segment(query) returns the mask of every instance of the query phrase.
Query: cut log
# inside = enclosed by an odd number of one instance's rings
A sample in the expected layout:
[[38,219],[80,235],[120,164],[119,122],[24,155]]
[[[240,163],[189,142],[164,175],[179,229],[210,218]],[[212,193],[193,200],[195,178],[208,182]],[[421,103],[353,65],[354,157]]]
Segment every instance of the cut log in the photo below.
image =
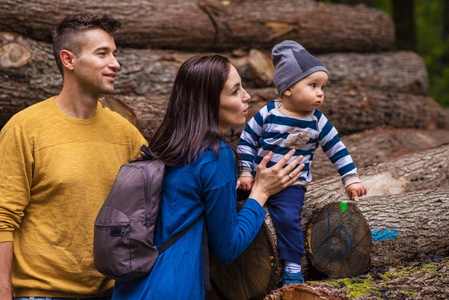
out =
[[[444,144],[449,142],[449,130],[445,129],[431,130],[409,129],[395,129],[379,127],[371,130],[367,130],[363,132],[341,137],[342,141],[346,146],[353,159],[356,166],[361,169],[367,166],[377,165],[377,164],[399,158],[400,156],[430,149]],[[336,168],[324,154],[320,147],[314,154],[312,168],[313,182],[328,177],[338,175]]]
[[[402,260],[408,260],[447,253],[449,249],[449,240],[442,237],[449,235],[449,215],[447,214],[449,203],[449,144],[430,150],[404,156],[397,160],[364,169],[361,179],[365,182],[372,197],[364,197],[356,206],[351,202],[347,203],[349,208],[356,207],[360,210],[369,227],[373,241],[370,267],[381,267],[387,264],[395,264]],[[319,222],[322,209],[328,204],[337,205],[337,211],[342,208],[340,202],[347,200],[338,177],[332,180],[326,179],[309,185],[303,212],[303,229],[312,228],[304,232],[306,243],[311,244],[314,224],[323,225]],[[279,259],[272,260],[277,256],[274,242],[276,235],[274,227],[268,215],[265,221],[264,230],[259,233],[256,243],[257,255],[244,255],[242,259],[236,261],[237,267],[230,265],[232,273],[226,273],[225,268],[215,273],[228,278],[242,278],[242,275],[236,275],[235,271],[253,273],[254,265],[260,266],[265,262],[271,261],[273,265],[279,267]],[[302,263],[303,271],[306,280],[324,278],[324,274],[316,271],[311,265],[309,258],[305,256]],[[259,268],[257,274],[258,278],[279,278],[280,271],[267,268],[263,270]],[[422,246],[416,245],[415,240],[429,238]],[[248,257],[257,257],[258,263],[248,263]],[[222,285],[230,289],[232,279],[228,279],[227,284]],[[361,246],[366,249],[364,254],[369,253],[368,246]],[[376,188],[375,184],[379,184],[383,189]],[[363,230],[359,237],[366,236]],[[418,231],[411,236],[415,227]],[[240,193],[240,198],[244,197],[244,193]],[[433,187],[448,187],[438,189]],[[431,220],[435,214],[435,221]],[[359,226],[352,226],[353,230]],[[430,245],[435,245],[434,250]],[[319,228],[316,233],[320,233]]]
[[137,127],[144,137],[148,140],[152,137],[161,123],[164,117],[168,102],[168,96],[154,97],[150,98],[136,96],[135,97],[116,95],[105,95],[99,99],[102,104],[112,110],[117,112]]
[[[424,96],[405,93],[390,92],[386,92],[374,89],[347,85],[349,86],[334,86],[326,89],[324,104],[319,108],[337,129],[341,135],[347,135],[382,126],[397,128],[409,128],[434,130],[440,128],[446,129],[449,121],[443,108],[436,102],[432,99]],[[269,101],[277,97],[277,91],[273,88],[264,88],[266,89],[248,90],[252,97],[252,101],[248,116],[249,118]]]
[[335,202],[324,206],[320,211],[315,211],[306,231],[305,246],[307,256],[314,268],[332,278],[342,278],[362,275],[368,270],[372,244],[370,227],[361,212],[354,203],[340,202]]
[[426,68],[422,59],[418,54],[408,51],[400,51],[396,52],[366,53],[335,53],[331,54],[317,55],[322,61],[330,73],[330,77],[327,86],[332,86],[337,85],[341,86],[348,85],[368,87],[393,92],[403,92],[407,93],[425,95],[428,89],[428,78]]
[[[3,0],[0,6],[0,31],[12,31],[43,41],[51,42],[53,28],[65,15],[81,12],[107,13],[122,21],[123,25],[115,40],[122,46],[141,48],[177,49],[199,51],[222,51],[240,48],[248,50],[252,48],[270,49],[276,44],[287,39],[296,40],[312,53],[327,52],[365,52],[387,50],[394,44],[394,25],[391,19],[386,13],[363,6],[352,7],[343,5],[325,4],[302,0],[300,4],[293,0],[280,1],[272,0],[233,1],[221,1],[213,0],[156,2],[152,1],[90,2],[82,2],[73,0],[45,1],[34,2],[11,0]],[[48,15],[55,16],[49,19]]]
[[[436,188],[449,188],[449,143],[435,148],[403,156],[397,159],[384,163],[362,169],[359,169],[360,177],[368,189],[368,196],[362,197],[359,204],[365,204],[369,206],[373,197],[383,197],[395,195],[400,198],[403,193],[420,193],[420,191],[430,190]],[[303,232],[308,226],[314,212],[319,209],[330,203],[344,201],[350,201],[347,196],[339,176],[335,176],[310,183],[308,187],[302,215],[302,220]],[[311,267],[308,258],[304,256],[302,266],[303,264],[304,275],[308,280],[322,278],[324,275]],[[362,211],[366,219],[370,219],[368,209]],[[386,206],[390,207],[389,203],[385,202]],[[371,229],[372,225],[367,221]],[[429,216],[433,213],[428,212]],[[308,233],[304,232],[305,237]]]
[[391,195],[368,197],[357,205],[363,214],[371,230],[373,242],[371,257],[371,267],[378,268],[389,266],[396,266],[403,262],[449,254],[449,188],[436,188],[427,190]]
[[[441,187],[449,187],[449,143],[435,148],[402,156],[393,160],[373,166],[358,169],[360,175],[360,179],[364,182],[368,189],[367,197],[374,196],[380,196],[404,193]],[[345,192],[339,176],[335,176],[313,182],[308,185],[303,212],[303,225],[307,227],[307,223],[311,216],[310,213],[316,208],[335,201],[347,201],[348,197]]]
[[348,300],[352,297],[347,296],[345,292],[334,287],[334,286],[324,284],[302,285],[296,284],[292,284],[273,291],[263,299],[266,300],[283,300],[287,299],[296,300],[319,300],[323,299],[328,300]]
[[[425,95],[428,89],[428,78],[426,68],[422,59],[418,54],[408,51],[401,51],[397,52],[361,53],[338,53],[317,55],[323,62],[331,75],[326,86],[343,86],[348,85],[369,87],[390,92],[402,92],[414,94]],[[271,52],[252,49],[249,53],[241,51],[235,51],[231,53],[221,53],[229,58],[241,75],[244,88],[262,88],[272,85],[274,72],[274,68],[270,58]],[[196,53],[165,50],[157,50],[149,53],[144,50],[132,49],[124,49],[119,56],[128,55],[123,61],[123,65],[138,62],[132,55],[139,58],[145,55],[160,55],[159,63],[173,62],[177,66]],[[136,75],[135,80],[139,80]]]
[[[278,252],[276,247],[277,243],[275,229],[269,214],[266,215],[262,228],[254,240],[243,253],[238,256],[232,263],[227,266],[221,265],[217,260],[212,257],[210,265],[210,271],[212,290],[206,294],[206,300],[231,299],[239,300],[250,299],[261,299],[272,290],[278,288],[281,280],[283,265],[280,261]],[[237,203],[237,210],[243,206],[244,200]]]
[[[346,135],[378,127],[389,126],[393,128],[408,128],[434,130],[441,128],[446,128],[448,122],[444,110],[432,99],[422,96],[406,94],[395,94],[393,98],[373,90],[365,90],[357,94],[351,93],[355,90],[336,87],[327,89],[327,94],[330,94],[322,110],[342,135]],[[124,101],[123,106],[128,106],[130,111],[136,116],[133,122],[138,128],[147,128],[145,135],[149,139],[148,133],[155,130],[154,126],[158,124],[153,122],[151,113],[146,114],[145,107],[157,106],[164,111],[167,103],[159,103],[163,97],[157,97],[158,100],[153,102],[152,98],[115,96],[107,96],[107,98],[115,98],[115,101]],[[250,107],[248,111],[248,121],[268,100],[276,97],[276,92],[273,88],[248,90],[253,99],[250,103]],[[226,134],[231,142],[237,143],[244,126],[240,126],[228,130]],[[134,106],[133,101],[140,104]],[[334,96],[340,92],[339,97]],[[391,105],[390,101],[396,103]]]
[[[384,53],[386,52],[361,54],[353,53],[347,53],[322,55],[317,56],[326,63],[328,69],[332,75],[330,81],[329,86],[353,85],[370,87],[374,86],[378,89],[401,92],[412,92],[416,94],[424,94],[427,90],[427,74],[421,58],[413,52]],[[0,74],[7,80],[16,80],[20,82],[29,83],[33,93],[28,93],[30,97],[45,98],[59,92],[62,80],[53,58],[52,48],[50,44],[35,41],[16,34],[3,32],[0,36]],[[121,65],[121,70],[115,84],[116,94],[131,95],[142,95],[151,96],[169,94],[178,68],[186,59],[198,53],[164,50],[152,50],[124,48],[119,51],[118,59]],[[240,73],[245,88],[260,88],[272,85],[274,71],[269,52],[253,49],[248,52],[237,51],[222,54],[228,57]]]

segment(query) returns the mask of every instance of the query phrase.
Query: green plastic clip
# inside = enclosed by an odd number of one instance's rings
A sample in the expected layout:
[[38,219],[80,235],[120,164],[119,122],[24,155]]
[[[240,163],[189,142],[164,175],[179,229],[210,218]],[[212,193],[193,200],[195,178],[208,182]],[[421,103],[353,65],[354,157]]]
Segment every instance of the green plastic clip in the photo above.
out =
[[340,205],[341,209],[343,212],[347,210],[348,206],[347,202],[343,201],[342,201]]

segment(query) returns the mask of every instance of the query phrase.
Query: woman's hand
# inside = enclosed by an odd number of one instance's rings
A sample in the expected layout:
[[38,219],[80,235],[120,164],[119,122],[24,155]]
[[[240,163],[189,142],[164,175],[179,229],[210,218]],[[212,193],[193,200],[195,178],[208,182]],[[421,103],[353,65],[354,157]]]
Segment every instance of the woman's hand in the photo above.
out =
[[300,162],[304,156],[297,156],[288,166],[284,167],[295,152],[295,150],[290,150],[280,161],[268,169],[267,164],[270,160],[273,154],[272,152],[266,155],[262,160],[257,169],[253,187],[249,198],[253,198],[263,206],[270,196],[279,192],[294,183],[300,176],[300,172],[304,167],[304,163],[295,168]]

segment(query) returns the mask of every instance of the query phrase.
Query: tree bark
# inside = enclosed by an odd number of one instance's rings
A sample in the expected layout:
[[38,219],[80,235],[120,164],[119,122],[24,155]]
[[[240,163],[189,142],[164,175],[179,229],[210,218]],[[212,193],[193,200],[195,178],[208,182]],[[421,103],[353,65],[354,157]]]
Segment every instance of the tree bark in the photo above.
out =
[[[367,130],[363,132],[341,137],[342,142],[345,144],[354,161],[355,165],[361,170],[365,167],[387,162],[394,159],[398,159],[400,156],[430,149],[444,144],[449,142],[449,130],[445,129],[433,130],[407,129],[395,129],[378,127],[380,128]],[[313,181],[321,180],[327,177],[339,175],[336,168],[324,154],[322,150],[318,149],[314,154],[312,168]]]
[[338,289],[332,286],[323,284],[314,284],[312,285],[292,285],[284,286],[278,289],[273,291],[263,299],[266,300],[283,300],[288,299],[321,300],[323,299],[328,300],[348,300],[352,297],[347,296],[345,292]]
[[[331,75],[328,86],[341,85],[348,85],[372,87],[383,90],[421,94],[426,94],[428,87],[428,79],[425,66],[422,60],[416,53],[403,51],[394,53],[387,52],[358,54],[354,53],[337,53],[317,56],[325,63]],[[116,93],[127,95],[162,95],[170,92],[178,68],[186,59],[198,53],[167,50],[150,50],[125,48],[119,50],[118,59],[121,65],[121,70],[116,82]],[[42,84],[44,88],[60,76],[55,64],[51,45],[33,40],[16,34],[4,32],[0,34],[0,72],[7,75],[13,79],[29,78],[30,83],[34,82]],[[270,57],[270,52],[253,49],[248,52],[237,51],[222,54],[228,57],[240,73],[245,88],[260,88],[272,85],[274,70]],[[58,91],[62,80],[58,80],[54,85],[46,88],[54,93]]]
[[[354,96],[344,88],[328,88],[326,94],[340,94],[340,98],[333,97],[327,100],[325,105],[326,109],[322,110],[342,135],[347,135],[378,127],[387,126],[394,128],[411,128],[431,130],[447,127],[447,120],[444,111],[430,98],[406,94],[399,94],[389,98],[373,90],[368,91],[375,95],[377,99],[369,98],[370,100],[354,101]],[[151,138],[163,117],[168,101],[168,96],[152,97],[138,97],[115,95],[106,95],[101,101],[110,108],[117,111],[133,123],[143,133],[146,138]],[[253,115],[264,105],[267,100],[276,97],[276,91],[272,89],[257,89],[255,90],[248,90],[254,101],[250,103],[248,119]],[[237,143],[244,126],[239,126],[228,130],[225,134],[231,142]],[[394,109],[389,102],[393,98],[396,102],[395,106],[401,107],[402,111]],[[371,94],[359,93],[358,97],[370,97]],[[421,109],[422,113],[418,117],[415,113]],[[371,103],[365,106],[364,102]],[[375,110],[370,110],[370,105]],[[395,119],[391,118],[394,113]],[[354,117],[351,112],[356,113]],[[374,108],[379,106],[381,109]]]
[[369,7],[375,7],[375,0],[331,0],[332,3],[337,3],[349,5],[358,5],[363,4]]
[[287,39],[296,40],[312,53],[356,51],[364,52],[388,50],[394,42],[394,26],[390,17],[383,12],[362,6],[355,7],[333,4],[320,4],[313,1],[302,0],[301,3],[291,0],[281,2],[274,0],[231,1],[224,4],[220,1],[212,0],[159,2],[149,1],[93,2],[69,0],[50,1],[48,0],[30,3],[22,0],[3,0],[0,5],[0,31],[12,31],[43,41],[50,42],[53,28],[65,15],[81,12],[107,13],[122,21],[123,25],[116,37],[117,44],[125,47],[144,48],[175,49],[198,51],[222,51],[241,48],[248,50],[252,48],[270,49],[276,44]]
[[[403,193],[420,193],[421,191],[449,187],[449,148],[449,143],[432,149],[403,156],[395,160],[362,169],[359,169],[360,178],[367,187],[368,193],[366,197],[362,197],[359,204],[365,204],[369,206],[375,197],[385,197],[389,195],[396,195],[400,198]],[[330,203],[345,201],[350,201],[338,176],[328,178],[319,180],[308,185],[302,216],[302,227],[304,232],[309,225],[314,212],[319,209]],[[326,277],[323,273],[319,272],[310,266],[310,262],[307,257],[304,257],[302,265],[307,280],[316,279]],[[365,218],[369,219],[365,210],[362,210]],[[404,196],[404,201],[408,201],[408,196]],[[385,201],[385,205],[389,207],[389,203]],[[432,215],[430,211],[425,214]]]
[[[230,264],[226,266],[222,265],[212,257],[210,265],[210,270],[212,289],[206,296],[206,300],[231,299],[239,300],[246,299],[261,299],[272,290],[279,287],[282,277],[283,263],[281,263],[277,249],[277,241],[274,226],[268,213],[261,229],[252,243]],[[240,200],[237,204],[237,209],[240,209],[245,202]]]
[[[393,195],[437,188],[449,187],[449,143],[435,148],[402,156],[397,159],[364,168],[358,170],[361,179],[368,188],[368,193],[366,197]],[[307,188],[306,199],[303,211],[303,226],[306,228],[311,217],[311,212],[318,207],[321,207],[329,203],[339,201],[349,201],[339,176],[334,176],[310,183]],[[361,202],[365,201],[363,196]]]
[[[402,262],[422,259],[446,254],[449,249],[449,239],[446,238],[449,234],[449,189],[443,187],[406,193],[368,197],[356,205],[363,215],[369,227],[368,231],[372,239],[372,245],[359,243],[359,247],[351,246],[358,251],[346,251],[339,248],[348,244],[347,248],[362,238],[360,234],[358,240],[356,234],[351,234],[352,240],[345,234],[356,232],[350,230],[351,225],[359,224],[359,220],[351,215],[347,216],[345,211],[338,212],[339,202],[334,202],[325,206],[321,210],[314,210],[312,220],[307,228],[306,245],[315,243],[315,249],[308,245],[308,258],[313,266],[318,267],[318,270],[334,278],[346,277],[342,265],[351,272],[351,268],[363,267],[363,254],[370,250],[370,268],[380,268],[388,266],[396,266]],[[338,215],[343,219],[348,219],[349,226],[343,227],[335,227],[344,221],[337,222],[331,216]],[[336,228],[341,231],[331,233],[331,239],[327,238],[328,234],[326,229],[329,224],[331,229]],[[325,265],[326,261],[333,263],[338,262],[337,267],[332,268]],[[316,219],[326,223],[322,227]],[[363,274],[365,270],[355,276]],[[329,252],[333,250],[341,250],[339,251]]]
[[[382,267],[388,264],[397,264],[402,259],[412,260],[416,258],[417,248],[421,253],[422,257],[447,253],[449,246],[449,240],[445,239],[440,236],[439,230],[447,236],[449,228],[448,222],[449,186],[449,144],[429,150],[402,156],[398,159],[365,168],[359,171],[361,179],[368,188],[368,195],[362,198],[357,205],[369,226],[374,241],[371,259],[370,267]],[[345,192],[339,176],[313,182],[308,185],[302,215],[302,224],[305,240],[309,240],[310,234],[308,230],[314,217],[328,204],[344,202],[351,206],[353,202],[348,197]],[[326,275],[313,268],[308,257],[304,255],[302,263],[302,269],[306,280],[323,279]],[[429,241],[416,246],[414,235],[412,241],[407,244],[401,239],[403,235],[408,237],[415,227],[420,234],[419,240],[429,235]],[[244,199],[247,194],[240,193],[240,199]],[[432,223],[431,219],[434,214],[436,222]],[[275,231],[271,231],[270,236],[276,236]],[[395,227],[388,227],[391,222]],[[435,248],[429,247],[434,242]],[[383,255],[390,252],[391,256]],[[390,247],[385,250],[381,247]],[[405,252],[400,253],[403,247]],[[393,237],[394,242],[388,238]]]
[[[447,128],[448,120],[445,111],[434,100],[424,96],[393,92],[388,93],[370,88],[351,86],[334,86],[326,89],[324,105],[319,108],[337,129],[341,135],[347,135],[383,126],[394,128],[408,128],[434,130],[440,128]],[[249,110],[248,117],[252,117],[259,109],[269,101],[277,97],[277,93],[275,89],[269,88],[264,89],[249,90],[252,100]],[[243,128],[234,128],[234,134],[238,137]]]
[[[338,87],[327,89],[327,100],[322,110],[323,112],[339,131],[341,135],[347,135],[378,127],[387,126],[394,128],[410,128],[428,130],[435,130],[447,127],[447,120],[446,115],[442,108],[431,99],[426,97],[407,94],[386,95],[374,90],[356,90]],[[154,118],[161,119],[167,105],[168,97],[137,97],[114,95],[104,96],[110,103],[118,102],[114,105],[104,103],[126,117],[142,131],[146,138],[150,138],[152,134],[159,124]],[[268,100],[276,97],[276,89],[262,89],[248,90],[254,101],[250,102],[248,121]],[[227,130],[226,134],[231,142],[237,143],[244,125]],[[157,106],[157,115],[154,117],[154,110]],[[126,113],[121,113],[122,109],[126,109]]]
[[449,213],[449,188],[436,188],[427,190],[391,195],[369,197],[358,204],[371,229],[373,241],[373,246],[371,256],[371,265],[376,268],[397,265],[404,261],[418,260],[447,254],[449,250]]
[[[35,41],[16,34],[8,33],[0,33],[0,103],[2,107],[0,114],[1,126],[16,112],[34,103],[59,93],[62,86],[62,78],[57,69],[50,44]],[[402,92],[410,91],[419,94],[424,93],[427,89],[427,75],[421,59],[416,54],[409,52],[390,53],[358,54],[354,53],[321,55],[319,56],[326,64],[332,75],[329,87],[336,87],[344,85],[353,86],[371,86],[375,85],[377,89]],[[178,68],[184,61],[196,53],[155,50],[141,50],[125,48],[120,51],[118,59],[121,64],[121,70],[115,84],[115,94],[157,96],[169,94]],[[267,52],[254,49],[247,53],[224,53],[237,68],[243,79],[244,87],[260,87],[272,85],[273,68]],[[277,96],[275,89],[263,91],[257,91],[255,98],[263,100],[260,105]],[[395,60],[395,67],[391,66]]]

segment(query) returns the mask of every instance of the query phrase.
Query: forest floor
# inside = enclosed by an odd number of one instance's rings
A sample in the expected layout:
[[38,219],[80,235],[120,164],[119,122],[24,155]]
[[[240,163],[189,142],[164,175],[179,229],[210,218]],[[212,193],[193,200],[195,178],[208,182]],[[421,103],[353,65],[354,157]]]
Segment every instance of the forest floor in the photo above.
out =
[[[398,299],[402,300],[409,299],[431,300],[436,299],[449,299],[449,257],[437,257],[412,263],[405,263],[401,266],[393,268],[374,269],[363,275],[355,278],[337,279],[322,281],[307,282],[307,284],[320,289],[328,288],[337,290],[335,295],[339,295],[344,296],[340,299],[355,299],[359,300],[376,299]],[[344,297],[345,294],[348,298]]]

